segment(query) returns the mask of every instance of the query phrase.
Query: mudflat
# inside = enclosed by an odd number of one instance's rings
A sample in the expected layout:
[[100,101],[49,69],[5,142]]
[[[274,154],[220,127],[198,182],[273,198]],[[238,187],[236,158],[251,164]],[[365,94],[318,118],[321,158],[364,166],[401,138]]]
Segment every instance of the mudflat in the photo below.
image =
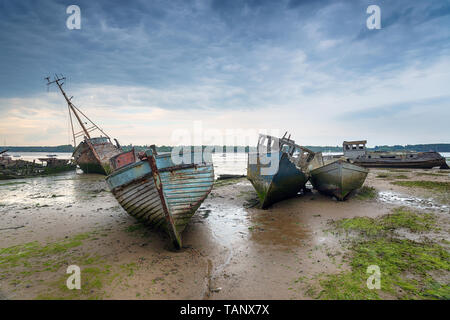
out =
[[[450,297],[449,234],[450,176],[446,170],[371,169],[363,188],[342,202],[312,191],[275,204],[267,210],[258,209],[256,192],[245,178],[219,181],[183,233],[184,247],[178,251],[173,249],[165,233],[147,229],[124,211],[108,190],[103,176],[68,173],[46,177],[0,182],[0,298],[5,299],[326,299],[395,299],[400,298],[445,299]],[[369,264],[379,265],[381,273],[381,290],[367,288],[365,270]],[[68,265],[78,265],[81,270],[81,290],[69,290],[66,285]],[[389,259],[404,252],[411,253],[407,260]],[[430,255],[430,259],[414,255],[414,249]]]

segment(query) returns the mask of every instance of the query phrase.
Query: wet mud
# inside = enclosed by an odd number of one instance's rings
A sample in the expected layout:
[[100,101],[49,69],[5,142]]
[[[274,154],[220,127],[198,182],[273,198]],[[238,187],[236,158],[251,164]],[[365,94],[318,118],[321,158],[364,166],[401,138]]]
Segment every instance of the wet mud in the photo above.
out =
[[[33,242],[40,243],[38,254],[30,253],[29,259],[14,260],[14,264],[8,264],[0,251],[0,297],[6,299],[241,299],[312,299],[309,284],[320,274],[332,274],[348,268],[342,261],[344,249],[339,239],[330,229],[330,221],[361,216],[376,217],[389,213],[394,208],[405,205],[446,215],[450,213],[448,204],[439,202],[427,191],[404,188],[391,184],[391,179],[376,178],[384,170],[371,170],[365,185],[376,187],[379,196],[373,199],[361,200],[354,196],[342,202],[313,191],[275,204],[266,210],[258,209],[256,192],[245,178],[216,186],[193,217],[183,234],[184,247],[178,251],[173,249],[167,236],[163,233],[147,229],[138,223],[121,208],[108,190],[103,176],[72,173],[32,179],[24,179],[11,184],[0,182],[0,250]],[[65,288],[67,265],[80,265],[82,272],[82,285],[85,289],[75,292]],[[47,253],[48,243],[71,243],[63,250]],[[420,176],[431,180],[449,181],[448,174],[437,176]],[[409,170],[402,175],[412,176],[422,171]]]

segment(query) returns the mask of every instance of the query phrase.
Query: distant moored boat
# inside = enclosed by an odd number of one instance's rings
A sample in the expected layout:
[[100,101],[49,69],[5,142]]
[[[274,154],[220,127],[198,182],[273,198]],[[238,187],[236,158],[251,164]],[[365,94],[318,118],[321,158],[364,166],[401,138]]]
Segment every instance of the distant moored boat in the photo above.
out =
[[371,151],[367,151],[366,146],[367,141],[363,140],[359,141],[343,141],[343,152],[345,157],[349,158],[352,162],[361,166],[368,167],[402,168],[414,168],[429,169],[435,167],[439,167],[442,169],[449,169],[449,168],[444,157],[437,152],[391,152]]

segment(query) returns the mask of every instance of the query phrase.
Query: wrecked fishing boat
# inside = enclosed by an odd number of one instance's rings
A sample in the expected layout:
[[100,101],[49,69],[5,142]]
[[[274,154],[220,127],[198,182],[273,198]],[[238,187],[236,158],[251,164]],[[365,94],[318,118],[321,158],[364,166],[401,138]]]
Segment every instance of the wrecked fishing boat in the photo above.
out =
[[343,141],[343,152],[344,156],[350,159],[354,163],[361,166],[366,167],[403,168],[407,168],[430,169],[434,167],[439,167],[442,169],[449,169],[449,168],[444,157],[437,152],[391,152],[371,151],[367,151],[366,146],[367,140],[362,140],[360,141]]
[[8,154],[6,153],[10,150],[6,149],[1,151],[0,152],[0,160],[11,160],[11,156]]
[[307,173],[308,167],[315,159],[315,153],[308,149],[295,144],[295,141],[290,139],[290,135],[287,139],[285,134],[281,139],[268,135],[259,135],[257,147],[257,151],[248,155],[247,177],[254,187],[258,195],[260,202],[260,206],[263,210],[276,202],[295,196],[304,188],[309,177]]
[[[55,82],[67,102],[74,144],[76,147],[76,139],[81,138],[82,140],[72,154],[74,161],[84,173],[95,173],[107,175],[113,170],[110,167],[109,159],[122,152],[121,146],[115,138],[116,145],[112,144],[110,137],[78,108],[71,102],[72,97],[68,98],[62,87],[64,83],[65,78],[55,76],[55,78],[52,82],[48,76],[47,79],[47,86]],[[77,120],[81,129],[79,132],[75,132],[74,127],[72,113]],[[102,135],[99,137],[91,137],[92,131],[99,131]]]
[[14,160],[9,157],[4,157],[0,156],[0,180],[15,179],[37,177],[62,172],[75,170],[76,166],[72,161],[67,159],[45,158],[41,158],[37,159],[42,163],[36,163],[35,159],[33,162],[19,159],[20,160]]
[[123,153],[111,158],[111,165],[114,170],[106,179],[108,186],[119,203],[128,213],[142,222],[152,227],[163,230],[168,233],[176,248],[182,248],[182,239],[181,234],[198,208],[206,198],[212,189],[214,181],[214,172],[211,155],[201,152],[192,152],[188,154],[183,154],[181,161],[176,161],[172,158],[172,154],[168,152],[158,154],[153,146],[152,148],[144,153],[139,153],[137,162],[134,150]]
[[66,159],[58,159],[55,157],[48,157],[44,158],[40,158],[37,160],[41,161],[42,165],[44,168],[44,173],[47,174],[56,173],[75,170],[76,169],[76,165],[73,161]]
[[335,197],[339,200],[343,200],[352,192],[362,186],[368,174],[368,169],[349,162],[348,159],[341,158],[325,162],[322,159],[322,165],[315,168],[310,171],[310,181],[314,188],[320,192]]

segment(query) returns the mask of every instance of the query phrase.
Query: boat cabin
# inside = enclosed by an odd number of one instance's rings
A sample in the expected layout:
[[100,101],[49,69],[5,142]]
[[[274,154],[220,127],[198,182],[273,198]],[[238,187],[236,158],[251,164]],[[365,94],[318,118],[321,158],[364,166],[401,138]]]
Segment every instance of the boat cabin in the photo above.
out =
[[315,157],[316,153],[302,146],[296,144],[294,140],[290,139],[290,135],[286,138],[287,132],[286,132],[281,139],[270,135],[260,134],[259,137],[257,148],[258,153],[269,153],[273,151],[279,151],[287,154],[291,160],[299,167],[303,167],[310,163]]
[[110,138],[109,137],[105,137],[102,136],[98,137],[90,138],[89,141],[94,145],[107,144],[111,144]]
[[292,156],[294,152],[298,150],[300,146],[296,145],[294,140],[291,140],[290,137],[286,137],[286,133],[282,138],[278,138],[270,135],[260,134],[257,146],[259,151],[264,152],[270,152],[273,150],[279,151],[287,153]]
[[360,141],[344,141],[343,144],[343,151],[344,157],[351,158],[349,159],[354,159],[358,157],[359,156],[364,156],[366,153],[366,146],[367,142],[366,140],[362,140]]

